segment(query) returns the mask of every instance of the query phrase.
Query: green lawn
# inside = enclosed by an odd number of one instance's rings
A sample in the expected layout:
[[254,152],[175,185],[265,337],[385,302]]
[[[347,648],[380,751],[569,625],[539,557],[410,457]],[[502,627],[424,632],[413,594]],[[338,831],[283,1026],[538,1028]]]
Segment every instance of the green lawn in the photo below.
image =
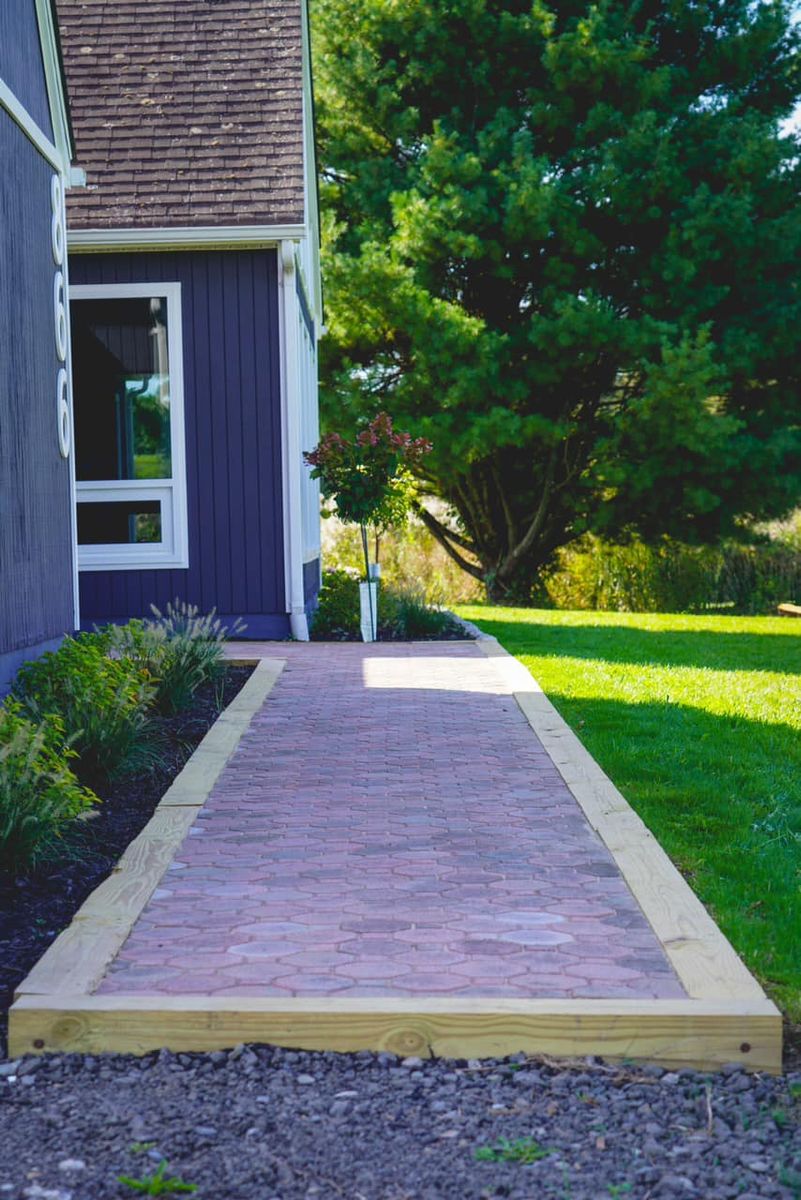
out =
[[801,621],[776,618],[570,612],[466,606],[458,612],[492,634],[528,667],[557,708],[657,837],[753,971],[793,1019],[801,1017]]

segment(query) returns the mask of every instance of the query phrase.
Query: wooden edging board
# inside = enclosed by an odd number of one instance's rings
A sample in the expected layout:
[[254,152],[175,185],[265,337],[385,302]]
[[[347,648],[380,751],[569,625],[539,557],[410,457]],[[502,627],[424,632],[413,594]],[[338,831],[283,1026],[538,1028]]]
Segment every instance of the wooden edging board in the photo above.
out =
[[657,936],[691,1002],[741,1003],[745,1016],[749,1005],[773,1017],[778,1068],[781,1062],[781,1015],[642,820],[634,811],[522,664],[493,637],[481,636],[477,642],[484,654],[495,661],[528,723],[551,758],[588,821],[606,845],[634,897]]
[[482,637],[477,644],[499,669],[532,728],[551,756],[587,818],[607,845],[630,888],[661,941],[687,993],[687,1000],[441,998],[313,998],[276,999],[93,993],[168,866],[236,744],[279,677],[284,661],[260,659],[249,682],[216,722],[162,800],[150,823],[127,849],[114,873],[90,897],[18,989],[9,1016],[9,1048],[12,1055],[49,1052],[145,1052],[163,1047],[178,1051],[222,1049],[243,1042],[266,1042],[295,1048],[352,1051],[367,1049],[448,1057],[496,1057],[520,1051],[536,1054],[644,1059],[669,1065],[711,1068],[736,1061],[753,1070],[781,1071],[781,1017],[641,821],[570,730],[527,671],[492,638]]

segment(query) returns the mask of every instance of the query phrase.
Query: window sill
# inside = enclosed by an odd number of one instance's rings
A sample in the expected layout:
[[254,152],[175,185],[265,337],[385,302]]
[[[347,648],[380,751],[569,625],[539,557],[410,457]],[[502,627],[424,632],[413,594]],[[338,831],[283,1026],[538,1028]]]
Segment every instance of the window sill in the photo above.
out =
[[91,548],[100,553],[87,553],[87,547],[78,547],[78,571],[85,572],[165,569],[187,569],[189,565],[188,557],[169,553],[159,553],[157,548],[139,548],[125,547],[124,552],[114,547],[103,546]]

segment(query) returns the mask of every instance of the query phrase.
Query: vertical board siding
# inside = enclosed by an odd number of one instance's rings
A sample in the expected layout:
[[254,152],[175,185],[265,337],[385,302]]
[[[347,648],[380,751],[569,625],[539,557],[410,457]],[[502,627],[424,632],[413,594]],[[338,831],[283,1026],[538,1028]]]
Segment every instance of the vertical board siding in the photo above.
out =
[[55,267],[51,247],[51,168],[7,114],[0,110],[0,307],[0,656],[47,642],[73,629],[73,597],[70,465],[60,454],[58,444],[56,379],[59,365],[55,347],[53,290]]
[[[46,135],[52,140],[53,132],[36,12],[35,0],[0,0],[0,76]],[[7,160],[3,158],[4,170],[8,169]]]
[[180,282],[183,328],[189,558],[188,570],[133,570],[80,573],[82,624],[150,614],[150,604],[163,608],[175,596],[229,618],[240,616],[248,621],[247,636],[283,636],[287,631],[284,579],[277,261],[275,251],[239,251],[70,254],[70,283]]
[[304,601],[306,608],[315,607],[320,587],[321,559],[319,558],[303,563]]

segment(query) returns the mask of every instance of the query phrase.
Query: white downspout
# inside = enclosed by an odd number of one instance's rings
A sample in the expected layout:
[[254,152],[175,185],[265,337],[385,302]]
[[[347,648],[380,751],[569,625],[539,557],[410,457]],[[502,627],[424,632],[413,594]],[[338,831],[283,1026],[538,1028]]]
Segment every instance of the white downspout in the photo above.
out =
[[309,641],[309,632],[304,598],[301,491],[302,468],[301,447],[301,405],[298,326],[299,317],[295,275],[295,249],[293,241],[283,240],[280,244],[280,277],[282,329],[282,401],[284,512],[286,599],[292,636],[298,641]]

